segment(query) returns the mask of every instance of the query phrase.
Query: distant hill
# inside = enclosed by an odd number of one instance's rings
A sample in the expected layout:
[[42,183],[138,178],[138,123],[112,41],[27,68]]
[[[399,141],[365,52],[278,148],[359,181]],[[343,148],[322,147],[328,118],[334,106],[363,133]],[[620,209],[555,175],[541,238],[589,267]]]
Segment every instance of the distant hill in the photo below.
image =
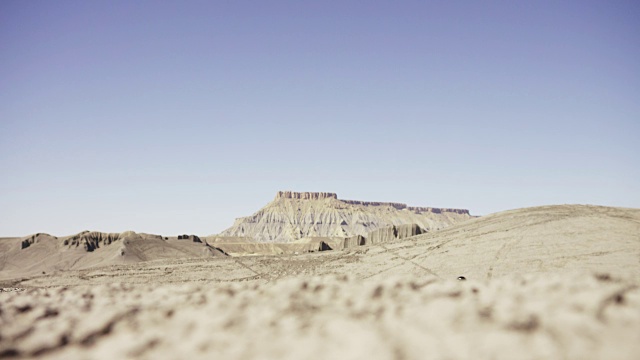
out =
[[204,242],[195,236],[166,237],[129,231],[121,233],[107,233],[91,231],[85,231],[74,235],[61,237],[40,233],[21,238],[0,238],[0,279],[4,278],[28,276],[39,274],[49,274],[60,271],[84,269],[93,267],[135,263],[145,261],[165,259],[192,258],[202,258],[218,256],[225,256],[219,249]]
[[[406,275],[435,276],[448,279],[464,276],[470,279],[483,280],[517,274],[588,271],[616,274],[640,279],[640,209],[633,209],[577,205],[557,205],[511,210],[459,222],[443,229],[420,234],[414,224],[387,226],[367,233],[366,238],[348,238],[306,237],[291,243],[256,243],[245,237],[202,237],[192,236],[168,237],[130,232],[118,233],[83,232],[72,236],[58,237],[40,233],[22,238],[0,238],[0,279],[6,279],[49,275],[68,270],[79,270],[113,265],[140,266],[134,264],[156,259],[173,265],[175,259],[220,257],[228,259],[225,266],[238,266],[245,277],[247,268],[226,256],[271,255],[277,256],[243,258],[242,263],[252,268],[264,268],[264,277],[279,273],[327,275],[339,268],[342,273],[359,278],[381,278]],[[321,199],[295,199],[301,201],[317,202]],[[322,250],[319,254],[304,254]],[[288,254],[284,262],[281,254]]]
[[468,210],[426,207],[411,207],[401,203],[375,202],[348,200],[339,199],[335,193],[319,192],[301,192],[279,191],[274,200],[251,216],[237,219],[233,226],[219,234],[220,236],[247,237],[259,242],[291,242],[310,237],[324,237],[329,238],[338,237],[365,236],[375,230],[395,225],[415,224],[426,231],[441,229],[462,221],[472,218]]
[[609,273],[636,279],[640,278],[640,209],[582,205],[554,205],[511,210],[492,214],[461,223],[442,230],[382,244],[378,247],[374,245],[360,260],[359,267],[379,269],[379,276],[402,275],[408,265],[414,270],[431,273],[443,278],[455,278],[462,275],[470,279],[484,280],[517,274],[538,273],[595,272]]

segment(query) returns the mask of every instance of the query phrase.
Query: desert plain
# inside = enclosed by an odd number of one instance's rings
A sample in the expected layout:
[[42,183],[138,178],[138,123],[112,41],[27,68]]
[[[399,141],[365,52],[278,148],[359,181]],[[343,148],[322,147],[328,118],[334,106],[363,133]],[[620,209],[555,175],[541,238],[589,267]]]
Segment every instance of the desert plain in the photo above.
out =
[[[278,197],[252,217],[240,219],[226,234],[172,238],[145,234],[82,235],[59,238],[48,235],[0,239],[0,358],[92,359],[528,359],[639,359],[640,355],[640,210],[586,205],[561,205],[519,209],[477,217],[457,211],[419,210],[388,204],[340,204],[331,196],[312,199]],[[350,231],[363,231],[355,223],[377,228],[363,237],[349,242]],[[421,224],[403,235],[397,219]],[[302,211],[302,217],[291,217],[273,206]],[[340,218],[345,210],[355,222],[346,224]],[[359,207],[374,207],[376,212],[366,213]],[[275,228],[261,225],[261,220],[281,227]],[[343,242],[336,231],[345,231]],[[257,234],[260,241],[246,240]]]

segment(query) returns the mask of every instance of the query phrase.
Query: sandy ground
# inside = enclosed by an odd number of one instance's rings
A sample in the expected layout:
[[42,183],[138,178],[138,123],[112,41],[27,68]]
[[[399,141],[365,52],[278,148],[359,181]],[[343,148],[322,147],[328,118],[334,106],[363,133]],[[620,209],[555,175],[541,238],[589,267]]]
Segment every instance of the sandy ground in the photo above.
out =
[[[328,359],[637,359],[640,352],[640,210],[584,206],[559,206],[515,210],[468,221],[447,229],[400,241],[346,250],[299,255],[227,258],[168,259],[7,278],[0,285],[0,357],[32,357],[70,359],[134,358],[163,359],[204,358],[245,359],[301,358]],[[463,274],[467,281],[455,280]]]
[[1,356],[40,356],[59,359],[83,358],[92,359],[134,358],[157,359],[205,358],[242,359],[426,359],[636,359],[640,351],[640,293],[637,284],[601,275],[539,276],[494,279],[489,282],[439,280],[433,277],[388,279],[376,282],[365,282],[345,277],[317,277],[306,279],[286,279],[266,284],[260,283],[131,285],[127,284],[33,289],[0,293]]

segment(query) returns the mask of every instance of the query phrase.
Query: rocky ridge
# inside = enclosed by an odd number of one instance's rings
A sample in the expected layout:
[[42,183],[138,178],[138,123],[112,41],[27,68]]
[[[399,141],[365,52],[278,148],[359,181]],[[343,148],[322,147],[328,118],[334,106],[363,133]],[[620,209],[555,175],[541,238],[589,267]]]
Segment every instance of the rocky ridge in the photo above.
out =
[[195,235],[181,235],[177,237],[165,237],[157,235],[127,231],[119,233],[109,233],[94,231],[84,231],[74,235],[58,237],[43,233],[39,233],[20,238],[0,238],[0,279],[9,278],[17,274],[23,275],[46,274],[54,272],[88,268],[100,266],[110,266],[116,264],[129,264],[145,261],[165,259],[225,257],[226,253],[212,244],[208,244]]
[[301,192],[283,191],[279,191],[276,195],[276,199],[305,199],[310,200],[333,199],[337,199],[337,193],[321,192]]
[[291,242],[310,237],[336,237],[347,238],[358,235],[366,236],[372,231],[396,225],[414,224],[425,232],[446,227],[455,223],[472,218],[468,210],[464,209],[435,208],[431,207],[411,207],[404,203],[384,202],[375,202],[339,199],[336,193],[324,192],[303,192],[279,191],[274,200],[250,216],[237,219],[233,226],[218,235],[223,236],[248,237],[258,242]]

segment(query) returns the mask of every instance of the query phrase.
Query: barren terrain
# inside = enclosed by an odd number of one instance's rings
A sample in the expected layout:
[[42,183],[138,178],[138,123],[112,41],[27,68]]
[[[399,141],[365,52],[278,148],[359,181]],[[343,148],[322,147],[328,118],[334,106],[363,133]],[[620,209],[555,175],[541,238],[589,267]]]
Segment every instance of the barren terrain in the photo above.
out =
[[5,257],[0,275],[3,290],[0,294],[0,357],[90,358],[203,358],[256,359],[260,358],[377,359],[603,359],[636,359],[640,346],[640,210],[591,206],[563,205],[514,210],[465,221],[445,229],[404,239],[342,250],[293,255],[229,257],[167,258],[150,261],[103,266],[99,263],[74,270],[19,274],[19,265]]

